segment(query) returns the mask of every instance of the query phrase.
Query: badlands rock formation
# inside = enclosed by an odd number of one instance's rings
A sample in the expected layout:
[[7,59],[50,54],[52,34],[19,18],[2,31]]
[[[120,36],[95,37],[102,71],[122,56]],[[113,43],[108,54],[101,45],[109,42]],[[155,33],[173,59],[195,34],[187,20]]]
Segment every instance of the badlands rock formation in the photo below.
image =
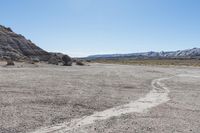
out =
[[23,36],[19,34],[17,34],[10,29],[0,25],[0,58],[9,57],[13,59],[14,60],[25,59],[30,58],[38,58],[39,60],[44,61],[48,60],[50,58],[51,54],[45,51],[37,46],[29,40],[28,40]]

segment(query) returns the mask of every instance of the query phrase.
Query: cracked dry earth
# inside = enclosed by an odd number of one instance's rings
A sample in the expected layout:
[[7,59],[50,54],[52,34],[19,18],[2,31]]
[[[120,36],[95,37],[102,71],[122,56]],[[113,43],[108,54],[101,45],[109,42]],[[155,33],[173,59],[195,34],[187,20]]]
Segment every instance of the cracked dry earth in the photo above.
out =
[[31,65],[19,63],[14,67],[4,67],[0,62],[0,132],[5,133],[31,132],[32,133],[45,133],[49,132],[56,133],[141,133],[173,133],[177,132],[188,133],[199,133],[200,129],[200,69],[192,67],[158,66],[137,66],[121,65],[93,64],[81,67],[79,66],[65,67],[42,64],[35,65]]

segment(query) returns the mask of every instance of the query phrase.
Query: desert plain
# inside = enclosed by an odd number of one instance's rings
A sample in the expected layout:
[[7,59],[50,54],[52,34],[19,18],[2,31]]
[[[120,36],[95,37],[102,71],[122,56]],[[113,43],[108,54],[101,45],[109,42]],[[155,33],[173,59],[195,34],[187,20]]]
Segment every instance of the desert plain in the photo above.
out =
[[59,66],[42,63],[34,64],[22,63],[18,63],[14,66],[5,66],[6,62],[0,62],[0,132],[3,133],[180,133],[200,133],[200,68],[196,67],[184,66],[132,65],[104,64],[94,63],[84,66],[78,66],[74,65],[70,67]]

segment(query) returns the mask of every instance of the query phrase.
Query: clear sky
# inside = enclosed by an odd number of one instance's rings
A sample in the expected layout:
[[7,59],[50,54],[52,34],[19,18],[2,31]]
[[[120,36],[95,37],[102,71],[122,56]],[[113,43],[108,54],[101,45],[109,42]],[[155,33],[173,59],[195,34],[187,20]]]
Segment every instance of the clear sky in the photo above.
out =
[[196,47],[200,47],[200,0],[0,0],[0,24],[10,27],[16,32],[22,34],[42,48],[49,51],[54,51],[63,52],[72,56],[85,56],[93,54],[126,53],[149,51],[174,50],[191,48]]

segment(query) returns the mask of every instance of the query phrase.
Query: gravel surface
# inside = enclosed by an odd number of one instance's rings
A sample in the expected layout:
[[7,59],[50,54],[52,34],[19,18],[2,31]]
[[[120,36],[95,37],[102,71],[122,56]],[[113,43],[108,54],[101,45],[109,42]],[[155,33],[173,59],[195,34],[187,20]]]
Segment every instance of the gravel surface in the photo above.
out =
[[[30,132],[47,126],[54,127],[57,123],[69,122],[86,116],[90,116],[96,112],[99,112],[129,103],[131,101],[135,101],[145,96],[153,89],[151,84],[153,80],[161,78],[174,76],[173,78],[162,81],[163,84],[168,87],[170,91],[168,95],[169,101],[147,110],[144,112],[137,113],[135,112],[109,118],[110,119],[96,121],[92,124],[86,125],[69,132],[78,133],[138,133],[142,132],[147,133],[151,132],[155,133],[190,132],[198,133],[200,125],[200,77],[200,69],[192,67],[148,66],[111,65],[105,64],[92,64],[89,66],[78,66],[66,67],[42,64],[33,65],[22,63],[17,63],[17,65],[13,67],[3,67],[4,62],[0,62],[0,132],[7,133]],[[181,76],[176,76],[174,75],[183,75]]]

